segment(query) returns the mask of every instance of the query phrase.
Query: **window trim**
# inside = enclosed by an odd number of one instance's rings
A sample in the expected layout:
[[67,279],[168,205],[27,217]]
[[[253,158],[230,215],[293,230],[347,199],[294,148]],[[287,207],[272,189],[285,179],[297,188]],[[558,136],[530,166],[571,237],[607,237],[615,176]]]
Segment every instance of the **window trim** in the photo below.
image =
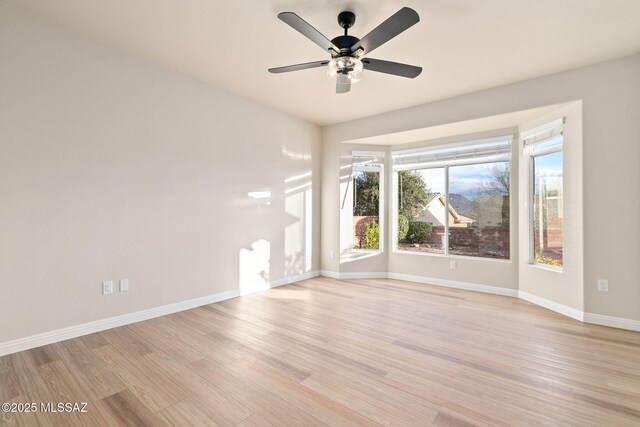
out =
[[[378,212],[379,238],[379,242],[378,249],[371,249],[353,248],[352,244],[349,252],[371,254],[384,252],[384,233],[385,229],[384,224],[384,176],[385,178],[384,169],[385,152],[357,152],[353,151],[351,156],[376,156],[382,160],[371,165],[351,163],[351,177],[350,175],[351,184],[355,188],[354,180],[356,172],[371,172],[379,174],[379,189]],[[351,222],[349,223],[353,224],[353,214],[355,203],[355,197],[350,210]],[[352,224],[350,232],[354,232]]]
[[[529,236],[528,247],[528,265],[535,267],[557,272],[562,272],[564,265],[564,241],[563,244],[563,266],[561,267],[545,264],[537,263],[535,257],[534,211],[535,183],[535,171],[534,162],[535,158],[559,152],[563,152],[562,179],[564,184],[564,127],[566,123],[566,117],[560,117],[556,119],[533,128],[521,133],[520,136],[523,146],[524,164],[526,168],[525,175],[528,181],[527,185],[528,189],[527,199],[528,209],[528,232]],[[560,143],[552,145],[540,150],[536,150],[535,147],[556,139],[561,138]]]
[[[529,204],[528,215],[529,242],[528,247],[528,264],[534,267],[541,268],[557,272],[563,272],[564,262],[564,241],[563,244],[563,266],[561,267],[540,263],[535,260],[535,247],[534,214],[535,179],[534,160],[535,158],[559,152],[563,152],[562,179],[564,185],[564,135],[560,134],[563,139],[562,143],[539,151],[532,151],[530,146],[525,147],[525,152],[527,168],[528,189],[527,202]],[[564,218],[563,220],[563,229],[564,227]]]

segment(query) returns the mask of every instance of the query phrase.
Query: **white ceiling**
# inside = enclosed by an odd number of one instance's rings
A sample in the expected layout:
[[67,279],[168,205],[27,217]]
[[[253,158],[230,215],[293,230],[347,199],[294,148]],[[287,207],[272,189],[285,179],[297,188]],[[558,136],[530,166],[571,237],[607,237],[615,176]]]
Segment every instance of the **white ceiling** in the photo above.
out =
[[[408,0],[402,1],[356,0],[13,0],[25,8],[132,53],[245,97],[322,125],[336,123],[424,103],[640,52],[640,0]],[[357,17],[352,34],[361,37],[403,6],[412,7],[420,14],[421,22],[373,52],[371,57],[423,66],[423,73],[414,80],[365,71],[361,82],[354,84],[350,93],[337,96],[334,85],[322,68],[283,74],[269,74],[267,68],[325,59],[327,55],[316,45],[276,18],[279,12],[292,10],[331,39],[341,33],[335,17],[342,10],[353,10]]]

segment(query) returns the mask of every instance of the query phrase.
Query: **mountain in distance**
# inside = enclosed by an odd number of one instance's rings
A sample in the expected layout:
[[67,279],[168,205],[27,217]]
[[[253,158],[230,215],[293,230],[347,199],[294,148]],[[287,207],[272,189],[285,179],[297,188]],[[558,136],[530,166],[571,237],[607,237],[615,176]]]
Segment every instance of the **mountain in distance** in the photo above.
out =
[[455,210],[457,212],[462,215],[467,216],[475,217],[478,207],[478,203],[460,194],[450,193],[449,196],[449,203]]

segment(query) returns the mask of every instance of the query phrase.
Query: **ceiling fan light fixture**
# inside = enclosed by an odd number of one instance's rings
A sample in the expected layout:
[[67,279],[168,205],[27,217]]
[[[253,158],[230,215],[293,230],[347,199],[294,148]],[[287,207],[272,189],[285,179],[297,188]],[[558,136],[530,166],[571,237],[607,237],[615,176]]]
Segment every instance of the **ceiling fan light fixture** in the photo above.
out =
[[361,60],[355,57],[347,56],[340,56],[332,59],[328,64],[328,77],[333,78],[340,74],[346,75],[350,82],[357,82],[360,80],[359,75],[363,70],[363,64]]

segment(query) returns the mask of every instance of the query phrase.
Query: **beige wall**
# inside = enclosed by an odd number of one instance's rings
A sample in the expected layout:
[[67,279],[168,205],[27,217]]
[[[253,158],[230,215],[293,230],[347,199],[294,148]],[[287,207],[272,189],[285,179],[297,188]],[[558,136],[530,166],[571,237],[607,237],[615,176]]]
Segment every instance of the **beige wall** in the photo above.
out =
[[564,188],[563,199],[564,212],[563,225],[563,263],[562,272],[531,264],[529,258],[531,244],[528,227],[529,221],[529,180],[525,177],[529,172],[527,157],[521,158],[518,197],[520,206],[519,219],[523,232],[520,241],[519,290],[562,304],[580,311],[584,311],[584,288],[590,284],[584,281],[584,257],[583,236],[584,232],[583,211],[587,207],[583,205],[583,196],[582,113],[582,102],[577,102],[524,124],[520,128],[521,133],[559,118],[565,118],[563,130],[563,184]]
[[[188,78],[148,62],[123,54],[0,2],[0,342],[194,298],[255,285],[319,268],[320,128]],[[131,279],[130,292],[101,296],[102,280]],[[246,194],[253,191],[271,191],[270,199],[253,199]]]
[[[341,272],[342,267],[336,259],[328,259],[327,254],[338,247],[339,232],[338,187],[339,145],[343,141],[412,130],[575,101],[582,101],[582,158],[568,159],[572,168],[582,168],[583,208],[583,243],[575,240],[570,245],[583,248],[582,274],[572,275],[571,286],[560,288],[527,287],[528,292],[576,308],[584,307],[586,312],[640,320],[640,226],[636,218],[640,205],[640,128],[640,54],[630,57],[539,78],[328,127],[323,130],[323,189],[322,226],[323,232],[321,262],[323,270]],[[448,268],[448,257],[409,256],[403,259],[389,258],[389,269],[407,274],[463,281],[504,287],[517,288],[519,279],[517,264],[513,263],[502,272],[496,271],[496,262],[469,260],[459,261],[457,271],[453,274]],[[610,293],[596,291],[597,278],[609,279]],[[604,194],[611,203],[599,203]],[[359,267],[351,262],[350,272]]]

